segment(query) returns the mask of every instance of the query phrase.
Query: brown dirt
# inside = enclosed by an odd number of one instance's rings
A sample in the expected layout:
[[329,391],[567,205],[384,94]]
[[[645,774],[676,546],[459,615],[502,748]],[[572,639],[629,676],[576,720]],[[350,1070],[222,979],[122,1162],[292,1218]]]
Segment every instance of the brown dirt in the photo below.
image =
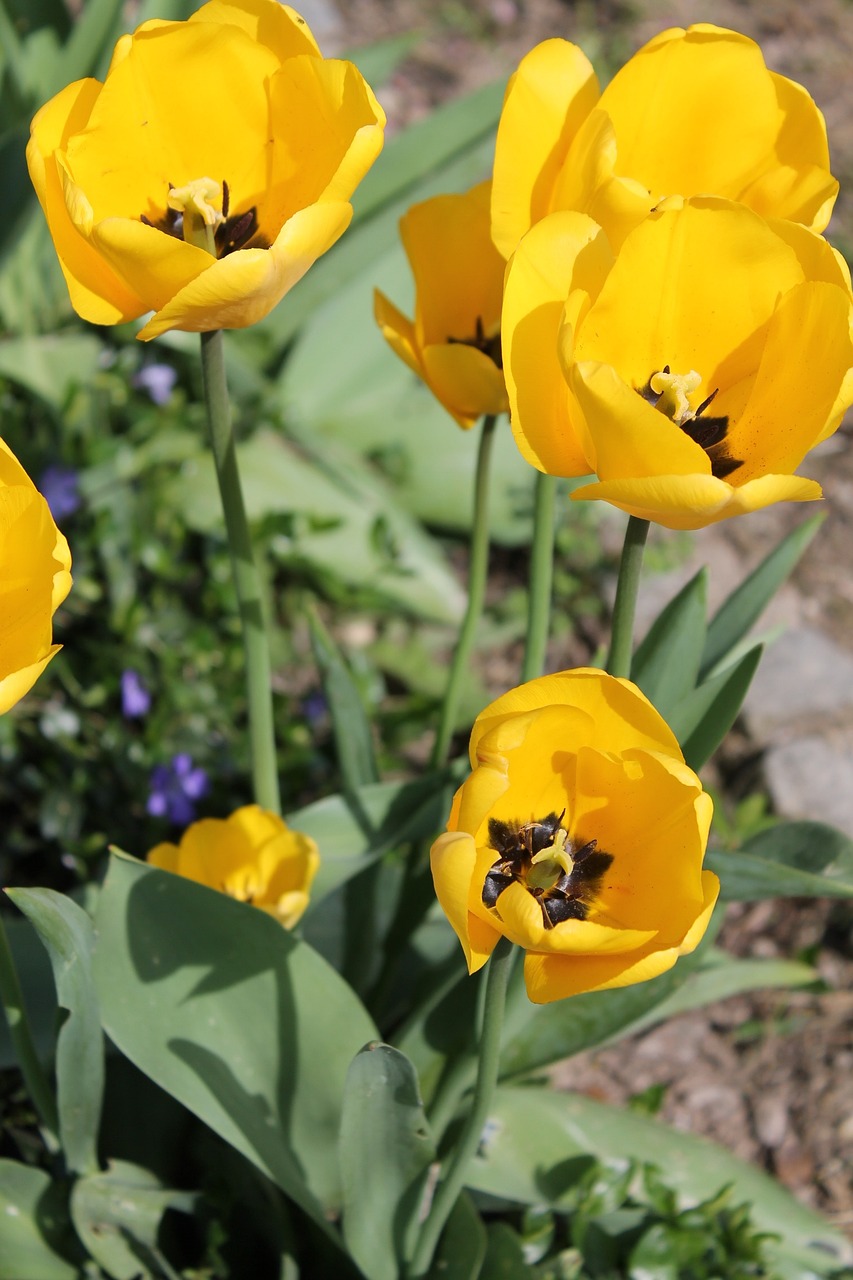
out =
[[[707,1135],[775,1174],[795,1194],[853,1236],[853,1176],[849,1156],[853,1140],[853,955],[850,908],[823,902],[778,901],[730,908],[721,943],[739,955],[809,955],[828,987],[824,994],[775,992],[740,997],[676,1019],[616,1047],[572,1060],[571,1086],[610,1101],[623,1101],[657,1083],[667,1087],[661,1115],[676,1126]],[[436,0],[337,0],[350,46],[409,30],[419,33],[413,52],[382,95],[392,130],[422,117],[438,103],[508,73],[531,46],[554,34],[578,40],[603,69],[613,68],[660,29],[710,17],[760,41],[769,66],[804,83],[826,114],[835,171],[843,187],[829,234],[850,256],[853,244],[853,22],[846,0],[811,0],[807,7],[792,0],[719,0],[703,14],[691,0],[612,0],[597,4],[559,0]],[[795,579],[807,615],[847,647],[853,645],[853,576],[849,566],[853,532],[853,454],[849,430],[831,441],[805,471],[825,484],[828,520]],[[738,554],[752,561],[758,548],[768,549],[799,516],[797,509],[782,506],[723,528]],[[760,744],[740,744],[748,757]]]

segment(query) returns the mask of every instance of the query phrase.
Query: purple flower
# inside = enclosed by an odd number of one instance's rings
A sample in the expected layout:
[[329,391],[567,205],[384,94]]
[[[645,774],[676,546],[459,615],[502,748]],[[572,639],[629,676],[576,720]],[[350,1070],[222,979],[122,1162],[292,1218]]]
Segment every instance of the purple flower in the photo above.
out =
[[177,373],[170,365],[163,363],[152,363],[142,367],[133,378],[133,385],[147,393],[155,405],[164,406],[170,398],[177,379]]
[[51,465],[42,473],[38,487],[48,504],[51,514],[55,521],[60,521],[76,512],[81,503],[77,473],[73,468],[56,465]]
[[153,769],[150,779],[150,792],[147,804],[149,815],[164,817],[176,825],[186,826],[195,818],[195,802],[207,792],[209,785],[208,776],[202,767],[194,767],[191,755],[179,752],[168,765],[158,765]]
[[151,704],[151,696],[138,672],[132,669],[124,669],[121,674],[120,680],[122,713],[126,719],[141,718],[148,714]]

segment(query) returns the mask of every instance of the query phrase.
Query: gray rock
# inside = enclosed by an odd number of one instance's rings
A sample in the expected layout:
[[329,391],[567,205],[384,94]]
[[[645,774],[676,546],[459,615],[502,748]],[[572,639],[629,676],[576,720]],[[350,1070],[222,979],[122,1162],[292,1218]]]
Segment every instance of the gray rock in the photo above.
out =
[[784,741],[799,734],[820,734],[834,728],[853,727],[853,655],[822,633],[809,627],[798,627],[782,635],[765,653],[746,699],[744,710],[750,732],[760,741],[771,742]]
[[[765,779],[776,811],[785,817],[817,819],[835,826],[853,839],[853,729],[834,733],[827,737],[807,736],[773,747],[767,752],[764,762]],[[827,686],[832,687],[831,674],[827,673]]]

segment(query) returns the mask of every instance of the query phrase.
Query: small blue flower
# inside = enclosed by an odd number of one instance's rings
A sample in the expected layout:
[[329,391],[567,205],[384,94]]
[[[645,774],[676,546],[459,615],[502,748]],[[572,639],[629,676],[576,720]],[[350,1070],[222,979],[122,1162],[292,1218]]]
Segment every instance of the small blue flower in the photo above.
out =
[[141,718],[148,714],[151,704],[151,696],[138,672],[132,669],[124,669],[121,674],[120,680],[122,713],[126,719]]
[[133,385],[146,392],[155,405],[162,406],[169,401],[177,379],[177,372],[170,365],[163,363],[152,363],[142,367],[133,378]]
[[73,468],[56,465],[51,465],[42,473],[38,487],[48,504],[52,517],[58,522],[75,513],[81,505],[81,499],[77,472]]
[[186,753],[178,753],[168,765],[158,765],[153,769],[150,779],[150,792],[146,809],[152,816],[165,817],[175,825],[186,826],[195,818],[195,804],[208,790],[209,780],[204,768],[194,766],[191,756]]

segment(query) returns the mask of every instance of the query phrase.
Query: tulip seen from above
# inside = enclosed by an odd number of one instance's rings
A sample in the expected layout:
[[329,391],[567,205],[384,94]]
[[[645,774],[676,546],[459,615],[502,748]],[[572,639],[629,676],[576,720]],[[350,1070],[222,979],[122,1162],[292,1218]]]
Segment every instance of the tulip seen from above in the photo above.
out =
[[513,428],[521,452],[537,469],[558,475],[596,474],[598,481],[573,491],[574,500],[604,499],[637,517],[677,529],[693,529],[782,500],[808,501],[822,496],[819,484],[794,474],[807,452],[835,431],[853,398],[852,302],[847,266],[822,237],[794,223],[764,219],[743,206],[708,196],[669,201],[637,227],[615,253],[604,231],[583,214],[557,213],[537,224],[523,240],[508,267],[503,316],[505,362]]
[[759,45],[739,33],[704,23],[666,30],[638,50],[601,93],[593,67],[578,46],[557,38],[540,43],[523,59],[508,86],[497,136],[492,199],[493,236],[504,257],[509,257],[528,228],[550,214],[563,209],[586,213],[605,228],[614,247],[665,197],[713,194],[741,202],[763,215],[793,220],[820,232],[827,226],[839,185],[831,174],[823,115],[803,87],[767,68]]
[[146,341],[172,328],[200,332],[248,326],[263,318],[345,230],[352,216],[349,198],[381,149],[385,115],[354,64],[323,58],[303,18],[275,0],[210,0],[185,22],[149,21],[118,41],[104,84],[91,78],[72,83],[35,115],[27,155],[30,173],[49,226],[76,311],[95,324],[115,324],[154,312],[138,336]]
[[713,804],[684,760],[674,734],[635,685],[593,669],[579,669],[530,681],[499,698],[477,716],[470,742],[471,774],[455,794],[447,831],[432,845],[431,862],[437,896],[463,947],[470,973],[484,966],[501,936],[525,949],[525,981],[531,1001],[542,1003],[582,992],[632,984],[659,975],[696,946],[705,932],[719,889],[717,878],[702,868]]

